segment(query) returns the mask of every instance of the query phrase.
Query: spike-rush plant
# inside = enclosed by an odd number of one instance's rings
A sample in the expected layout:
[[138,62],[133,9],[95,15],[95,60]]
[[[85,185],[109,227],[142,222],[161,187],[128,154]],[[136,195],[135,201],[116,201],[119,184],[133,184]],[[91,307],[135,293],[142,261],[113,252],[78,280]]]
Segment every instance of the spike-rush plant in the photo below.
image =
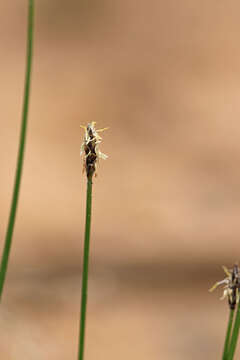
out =
[[28,0],[28,15],[27,38],[26,61],[25,85],[24,94],[22,115],[20,137],[18,155],[16,169],[15,180],[10,211],[3,252],[1,261],[0,272],[0,301],[1,301],[3,290],[8,264],[12,241],[17,209],[22,173],[25,147],[27,126],[28,115],[29,105],[30,89],[31,75],[32,64],[33,50],[33,38],[34,16],[34,0]]
[[236,349],[239,334],[240,322],[240,275],[239,268],[236,263],[231,270],[230,270],[223,266],[223,269],[227,277],[221,281],[218,282],[209,290],[212,291],[220,285],[224,285],[224,289],[222,299],[227,298],[229,306],[229,317],[226,334],[223,353],[222,360],[233,360]]
[[84,140],[81,147],[81,155],[83,155],[84,162],[83,166],[87,176],[87,188],[86,211],[85,234],[84,245],[83,258],[82,281],[81,303],[80,324],[79,341],[78,360],[83,360],[84,356],[85,335],[86,321],[87,300],[88,278],[89,253],[90,245],[91,214],[92,204],[92,180],[94,173],[96,176],[96,167],[97,163],[100,158],[105,159],[107,158],[107,155],[101,153],[99,149],[99,145],[102,140],[98,133],[106,130],[106,128],[98,130],[95,129],[95,123],[93,122],[86,126],[80,126],[85,130]]
[[[92,205],[92,179],[94,174],[96,174],[96,166],[99,159],[107,159],[106,155],[100,152],[99,145],[102,140],[99,133],[106,129],[96,130],[94,121],[86,126],[82,126],[85,132],[84,139],[81,149],[84,161],[84,171],[86,172],[87,180],[86,215],[83,257],[82,282],[79,339],[78,360],[84,360],[84,355],[87,304],[88,274],[89,262],[91,221]],[[34,17],[34,0],[28,0],[28,18],[27,35],[26,64],[25,83],[23,105],[19,146],[14,186],[10,211],[0,268],[0,301],[1,301],[8,265],[11,248],[17,209],[23,166],[24,154],[26,138],[29,104],[33,49]],[[232,269],[223,268],[227,276],[224,280],[218,282],[209,290],[212,291],[220,285],[224,285],[224,290],[222,299],[227,298],[229,306],[229,317],[225,339],[222,360],[233,360],[236,350],[240,326],[240,268],[235,264]]]

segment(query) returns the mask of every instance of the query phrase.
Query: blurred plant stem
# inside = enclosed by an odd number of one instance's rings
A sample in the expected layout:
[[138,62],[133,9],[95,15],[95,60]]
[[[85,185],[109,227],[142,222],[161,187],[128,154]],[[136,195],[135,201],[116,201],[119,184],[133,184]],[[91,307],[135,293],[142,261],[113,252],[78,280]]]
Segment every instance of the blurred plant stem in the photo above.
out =
[[232,335],[229,347],[229,350],[227,360],[232,360],[234,356],[237,344],[239,334],[240,320],[240,304],[239,302],[237,306],[238,306],[236,314],[234,326],[232,331]]
[[11,247],[16,215],[21,181],[23,165],[26,136],[29,102],[30,91],[31,71],[32,65],[33,43],[34,12],[34,0],[28,0],[28,19],[27,38],[26,61],[26,66],[25,83],[23,105],[21,126],[20,139],[19,145],[18,156],[16,168],[14,188],[13,192],[8,224],[5,239],[4,247],[1,261],[0,274],[0,300],[1,300],[8,264]]
[[234,315],[234,309],[230,309],[229,313],[229,317],[227,329],[225,341],[224,346],[224,348],[222,360],[228,360],[228,356],[229,344],[231,336],[232,327]]
[[87,300],[88,278],[89,251],[90,243],[91,216],[92,200],[92,176],[89,176],[87,183],[87,188],[86,211],[85,233],[84,246],[83,260],[82,281],[81,305],[80,323],[79,344],[78,360],[83,360],[84,356],[85,335],[86,321]]

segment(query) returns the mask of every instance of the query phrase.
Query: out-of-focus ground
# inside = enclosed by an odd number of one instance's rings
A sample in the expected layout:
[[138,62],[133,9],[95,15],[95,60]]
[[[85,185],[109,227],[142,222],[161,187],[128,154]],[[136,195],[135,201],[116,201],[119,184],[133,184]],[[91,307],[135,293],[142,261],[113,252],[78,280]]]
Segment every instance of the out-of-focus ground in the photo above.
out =
[[[105,359],[161,359],[220,359],[227,320],[227,304],[218,301],[220,292],[209,295],[208,288],[224,276],[220,267],[223,263],[229,266],[239,259],[240,213],[240,24],[239,19],[240,3],[236,1],[144,1],[122,0],[110,1],[37,1],[33,79],[25,164],[18,214],[7,281],[0,311],[0,351],[2,360],[55,360],[76,359],[80,295],[81,269],[85,207],[85,181],[79,156],[82,134],[79,125],[96,120],[100,127],[111,126],[103,135],[102,151],[109,155],[109,160],[101,162],[94,185],[93,223],[91,253],[86,360]],[[0,154],[1,166],[0,189],[0,240],[2,248],[6,227],[14,176],[21,112],[25,64],[26,2],[0,0],[0,90],[1,96],[0,119]]]

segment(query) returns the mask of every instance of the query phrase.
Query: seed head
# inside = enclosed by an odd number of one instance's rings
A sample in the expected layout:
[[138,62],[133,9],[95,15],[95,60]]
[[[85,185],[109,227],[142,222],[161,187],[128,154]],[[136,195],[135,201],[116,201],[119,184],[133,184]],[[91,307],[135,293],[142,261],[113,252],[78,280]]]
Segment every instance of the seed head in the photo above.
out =
[[84,139],[84,140],[81,146],[81,153],[80,153],[83,157],[84,161],[83,170],[86,171],[87,177],[90,180],[95,172],[95,176],[96,174],[96,165],[97,163],[100,158],[105,160],[108,156],[102,153],[99,149],[99,144],[101,143],[102,139],[99,134],[99,132],[101,132],[107,129],[108,128],[105,128],[97,130],[95,128],[95,122],[91,122],[86,126],[80,126],[85,130]]
[[224,285],[223,289],[223,294],[220,300],[222,300],[227,297],[230,308],[230,309],[234,310],[237,303],[238,305],[240,297],[239,291],[240,293],[240,275],[239,268],[237,264],[235,264],[232,269],[227,269],[224,265],[223,268],[224,271],[227,276],[226,278],[216,283],[209,291],[211,292],[215,290],[218,286],[223,285]]

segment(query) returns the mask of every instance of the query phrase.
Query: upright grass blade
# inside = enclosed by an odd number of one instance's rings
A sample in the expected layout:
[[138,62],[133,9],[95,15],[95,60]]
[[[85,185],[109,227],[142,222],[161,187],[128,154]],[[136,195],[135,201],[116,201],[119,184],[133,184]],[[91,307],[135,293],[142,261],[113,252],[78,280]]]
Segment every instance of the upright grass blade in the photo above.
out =
[[236,314],[234,326],[232,331],[232,335],[229,347],[229,350],[227,360],[232,360],[234,356],[236,348],[239,335],[240,321],[240,304],[238,304],[237,312]]
[[227,329],[225,341],[224,346],[224,348],[222,360],[228,360],[228,356],[229,346],[231,335],[232,328],[234,315],[234,309],[230,309],[229,316],[228,324]]
[[28,0],[28,19],[27,40],[26,63],[26,67],[25,84],[23,106],[21,128],[17,163],[16,170],[14,187],[11,206],[9,217],[8,225],[6,233],[4,246],[3,253],[1,261],[0,274],[0,301],[1,301],[4,284],[6,275],[11,247],[17,208],[19,195],[23,164],[27,125],[28,114],[29,104],[30,88],[31,74],[32,63],[33,45],[33,37],[34,15],[34,0]]
[[78,359],[83,360],[84,356],[85,331],[86,323],[87,298],[88,280],[88,271],[89,257],[90,237],[91,219],[92,197],[92,176],[89,176],[87,183],[87,188],[86,211],[85,235],[84,246],[83,262],[82,281],[82,285],[81,304],[80,325],[79,342],[79,346]]

